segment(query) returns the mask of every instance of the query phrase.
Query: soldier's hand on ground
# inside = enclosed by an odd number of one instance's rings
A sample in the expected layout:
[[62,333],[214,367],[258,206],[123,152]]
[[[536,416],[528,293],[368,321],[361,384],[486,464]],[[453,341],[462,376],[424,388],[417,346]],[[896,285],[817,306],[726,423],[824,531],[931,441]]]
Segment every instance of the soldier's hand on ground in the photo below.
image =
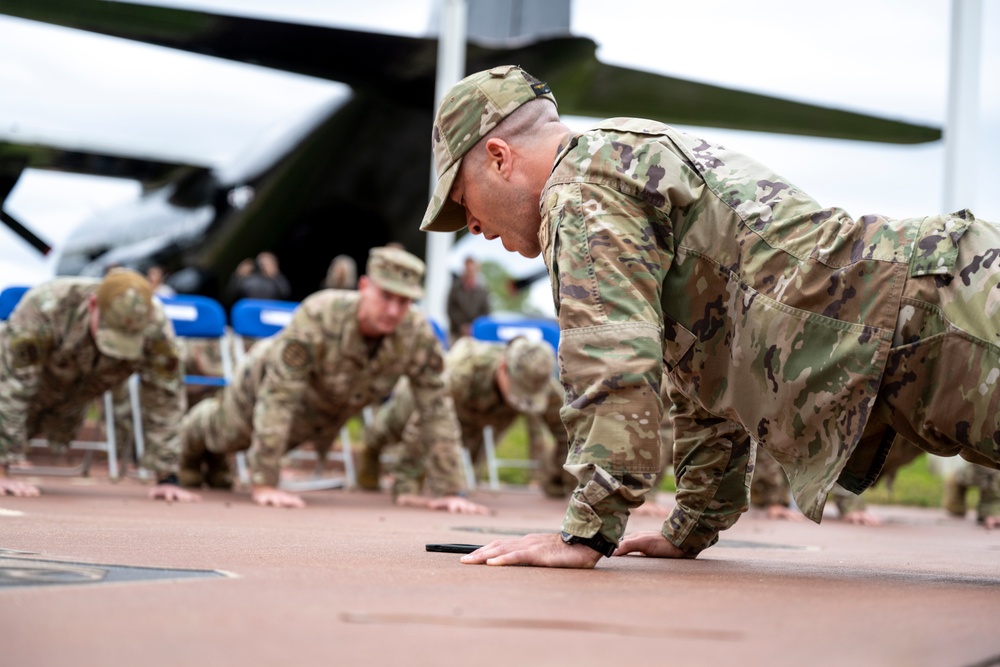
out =
[[199,502],[202,497],[198,494],[187,490],[177,485],[171,484],[158,484],[149,491],[149,498],[156,500],[161,499],[170,502]]
[[450,513],[465,514],[491,514],[492,510],[485,506],[460,496],[446,496],[432,499],[428,505],[430,509],[439,510],[444,510]]
[[649,557],[664,558],[691,558],[667,540],[661,533],[654,531],[641,531],[624,537],[613,555],[622,556],[634,553],[639,553]]
[[29,497],[40,496],[40,491],[37,486],[29,483],[3,478],[0,478],[0,496],[7,495],[22,497]]
[[465,514],[492,514],[491,509],[460,496],[447,496],[435,498],[430,498],[414,494],[400,494],[395,501],[396,506],[425,508],[435,510],[443,510],[450,513]]
[[806,518],[799,512],[783,505],[779,504],[772,504],[767,507],[767,518],[773,520],[803,521]]
[[1000,528],[1000,516],[988,516],[983,519],[982,525],[989,530]]
[[881,520],[866,510],[854,510],[844,514],[841,518],[844,522],[855,525],[876,526],[881,525]]
[[461,558],[461,562],[466,564],[515,565],[584,569],[593,569],[601,557],[599,553],[581,544],[566,544],[559,533],[527,534],[522,538],[496,540]]
[[278,488],[263,486],[258,486],[253,488],[252,493],[252,498],[258,505],[288,508],[303,508],[307,505],[300,496],[277,489]]

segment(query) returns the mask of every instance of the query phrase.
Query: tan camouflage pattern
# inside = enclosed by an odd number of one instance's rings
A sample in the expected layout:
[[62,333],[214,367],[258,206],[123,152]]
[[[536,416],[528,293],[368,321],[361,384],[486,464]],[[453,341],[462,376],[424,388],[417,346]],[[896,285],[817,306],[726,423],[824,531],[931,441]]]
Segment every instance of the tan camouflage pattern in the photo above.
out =
[[143,339],[142,333],[149,321],[152,309],[152,287],[144,276],[130,269],[118,267],[110,270],[103,279],[96,294],[99,313],[96,343],[102,353],[112,357],[131,360],[139,359],[142,354]]
[[465,214],[461,207],[448,198],[463,156],[484,136],[524,103],[543,97],[557,104],[547,84],[533,79],[521,69],[513,65],[504,65],[470,75],[453,86],[439,105],[432,132],[432,147],[438,181],[420,227],[426,231],[456,231],[465,227]]
[[524,337],[517,337],[507,342],[505,356],[508,380],[507,399],[516,409],[529,414],[537,414],[543,411],[551,394],[549,387],[554,376],[555,364],[555,357],[550,345],[542,341],[531,341]]
[[945,509],[955,515],[964,516],[967,510],[966,501],[969,489],[977,488],[979,492],[979,497],[976,508],[977,520],[982,521],[988,517],[1000,517],[1000,471],[972,463],[964,462],[958,470],[946,478],[945,499]]
[[[224,370],[221,345],[227,344],[215,338],[177,337],[177,343],[186,375],[197,375],[213,377],[224,377]],[[114,424],[120,461],[131,461],[134,457],[135,441],[130,397],[127,382],[113,389]],[[220,391],[222,387],[184,382],[184,387],[188,409],[192,407],[205,398]]]
[[553,286],[561,331],[559,365],[568,400],[562,416],[571,436],[567,467],[580,479],[562,527],[570,534],[620,539],[630,510],[639,504],[659,471],[660,379],[666,372],[674,408],[677,505],[663,527],[663,536],[691,556],[708,547],[747,509],[754,438],[788,473],[793,497],[803,513],[818,523],[829,491],[838,480],[856,494],[871,484],[890,441],[887,423],[926,450],[996,462],[1000,458],[998,422],[1000,230],[967,212],[902,221],[871,215],[854,220],[842,209],[822,207],[791,183],[741,154],[652,121],[613,118],[592,131],[572,136],[561,149],[542,195],[540,241]]
[[366,275],[381,288],[389,292],[415,300],[421,299],[424,295],[423,282],[425,271],[425,263],[413,254],[399,248],[389,247],[378,247],[371,249],[366,267]]
[[22,454],[30,437],[42,433],[57,447],[65,447],[81,426],[87,407],[105,391],[121,385],[134,371],[140,375],[140,401],[146,447],[141,465],[161,477],[177,472],[180,450],[178,426],[186,409],[186,401],[183,389],[183,368],[173,330],[159,303],[154,303],[151,320],[142,332],[144,340],[141,359],[132,361],[106,356],[99,351],[90,331],[89,297],[97,292],[101,279],[66,277],[51,280],[28,291],[7,322],[0,325],[0,460],[11,461]]
[[[483,428],[490,426],[498,440],[522,412],[505,400],[496,383],[496,373],[507,348],[506,343],[482,341],[462,336],[448,351],[445,360],[445,382],[453,403],[461,433],[461,444],[466,447],[474,464],[480,463],[484,455]],[[414,437],[412,392],[406,383],[400,383],[389,400],[378,408],[366,435],[366,446],[378,449],[402,442],[404,465],[396,467],[397,484],[413,485],[421,471],[418,462],[427,460],[427,481],[452,479],[455,485],[462,476],[461,466],[431,467],[439,457],[429,457],[427,444]],[[537,421],[534,429],[529,427],[529,450],[547,453],[542,465],[544,478],[561,481],[566,450],[567,436],[559,415],[564,399],[562,387],[550,373],[544,411],[534,416]],[[545,444],[546,432],[554,441],[553,447]]]
[[[757,448],[750,491],[750,501],[752,506],[762,508],[777,504],[787,507],[791,505],[791,498],[787,479],[779,463],[762,448]],[[891,486],[899,469],[924,454],[924,450],[901,438],[895,441],[881,469],[878,473],[875,483],[884,481]],[[840,515],[845,515],[851,512],[867,510],[868,504],[863,495],[854,494],[837,484],[832,489],[830,497],[834,502]]]
[[256,342],[235,370],[232,382],[216,395],[203,400],[189,411],[181,424],[185,458],[200,460],[201,452],[227,453],[246,450],[252,485],[278,486],[282,455],[306,441],[332,441],[350,417],[360,414],[365,406],[378,403],[388,397],[399,378],[406,376],[413,385],[420,429],[429,441],[437,438],[451,443],[458,454],[454,410],[444,390],[442,347],[426,317],[413,306],[392,334],[383,337],[373,349],[360,332],[357,325],[358,291],[323,290],[308,297],[297,307],[289,324],[275,336]]

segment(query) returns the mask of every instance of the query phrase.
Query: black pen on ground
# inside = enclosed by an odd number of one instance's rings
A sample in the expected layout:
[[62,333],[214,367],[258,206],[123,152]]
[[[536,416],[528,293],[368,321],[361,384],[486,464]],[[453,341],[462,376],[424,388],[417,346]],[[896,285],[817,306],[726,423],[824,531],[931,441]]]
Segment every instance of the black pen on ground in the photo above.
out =
[[432,552],[468,554],[478,549],[483,545],[465,544],[460,544],[450,543],[448,544],[436,543],[426,544],[426,550]]

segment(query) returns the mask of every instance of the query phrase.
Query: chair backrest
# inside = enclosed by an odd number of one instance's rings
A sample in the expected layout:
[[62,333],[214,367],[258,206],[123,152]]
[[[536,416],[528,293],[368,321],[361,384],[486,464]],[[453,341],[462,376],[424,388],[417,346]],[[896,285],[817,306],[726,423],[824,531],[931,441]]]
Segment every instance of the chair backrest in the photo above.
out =
[[194,338],[217,339],[219,343],[223,372],[223,376],[185,375],[185,383],[194,385],[225,386],[232,374],[233,363],[229,351],[227,323],[225,310],[219,302],[212,298],[200,295],[180,294],[170,297],[158,296],[167,317],[171,322],[177,336],[183,338]]
[[29,288],[28,286],[9,286],[0,291],[0,321],[7,320],[24,294]]
[[553,320],[540,318],[500,317],[492,315],[477,317],[472,323],[471,334],[476,339],[488,341],[507,341],[518,336],[523,336],[534,341],[544,340],[552,346],[554,351],[558,351],[559,339],[559,327],[557,322]]
[[162,304],[166,315],[173,325],[175,334],[182,337],[221,338],[226,334],[226,315],[225,310],[219,302],[209,297],[198,295],[181,294],[170,297],[158,297]]
[[298,302],[276,300],[244,298],[237,301],[232,307],[230,313],[231,325],[234,333],[238,335],[256,338],[264,338],[274,335],[286,326],[291,321],[294,310],[298,307]]

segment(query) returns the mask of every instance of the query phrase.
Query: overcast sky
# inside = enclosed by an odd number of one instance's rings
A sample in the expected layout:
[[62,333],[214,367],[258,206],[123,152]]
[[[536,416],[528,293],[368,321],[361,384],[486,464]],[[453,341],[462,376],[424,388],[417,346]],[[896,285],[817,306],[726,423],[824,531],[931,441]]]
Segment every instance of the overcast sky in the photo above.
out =
[[[780,0],[749,3],[738,0],[619,0],[609,16],[607,0],[572,0],[572,32],[595,39],[604,62],[920,123],[944,126],[947,110],[950,0],[841,0],[835,4]],[[74,145],[104,144],[218,165],[232,163],[346,92],[341,85],[10,18],[0,18],[0,131],[26,142],[39,135]],[[901,218],[942,212],[943,144],[900,146],[684,127],[763,161],[824,204],[842,206],[855,216],[873,212]],[[6,209],[57,247],[73,227],[103,208],[139,196],[135,183],[30,171],[7,200]],[[259,2],[255,0],[207,0],[173,4],[225,8],[261,7],[254,14],[413,35],[426,34],[434,16],[433,0],[397,0],[362,3],[334,0]],[[980,217],[1000,222],[1000,199],[995,195],[1000,168],[1000,0],[983,1],[977,195],[965,205]],[[0,285],[41,280],[53,271],[53,259],[45,261],[4,227],[0,227]]]

